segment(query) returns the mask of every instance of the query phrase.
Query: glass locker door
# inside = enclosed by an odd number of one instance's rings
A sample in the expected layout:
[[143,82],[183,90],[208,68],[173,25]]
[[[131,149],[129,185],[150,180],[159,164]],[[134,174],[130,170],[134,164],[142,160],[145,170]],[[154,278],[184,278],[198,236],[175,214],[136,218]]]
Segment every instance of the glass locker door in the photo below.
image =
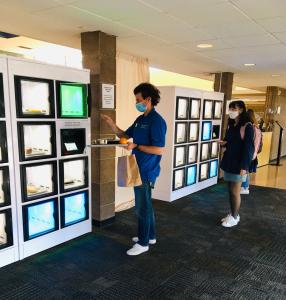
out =
[[59,229],[58,218],[59,218],[58,211],[58,203],[57,199],[48,200],[36,203],[23,206],[23,217],[24,239],[25,241],[33,239],[46,234],[50,233]]
[[200,110],[201,104],[201,99],[197,99],[194,98],[190,99],[190,112],[189,119],[194,120],[199,120],[200,118],[201,108]]
[[3,76],[1,72],[0,74],[0,118],[4,118],[5,116],[5,112],[4,95],[4,91],[3,80]]
[[34,164],[22,165],[21,168],[21,176],[22,188],[24,199],[24,201],[30,201],[35,199],[57,194],[57,162],[51,162],[49,163]]
[[11,210],[9,209],[5,210],[0,211],[0,250],[4,248],[6,248],[13,245],[13,236],[12,227],[11,214]]
[[208,179],[209,171],[209,163],[207,162],[205,163],[201,163],[200,165],[199,180],[199,181],[203,181]]
[[18,117],[35,118],[50,118],[55,116],[54,101],[54,84],[53,80],[34,78],[28,77],[14,76],[15,88],[15,92],[17,115]]
[[192,166],[187,167],[187,168],[186,185],[188,186],[192,185],[196,183],[197,171],[197,165],[194,165]]
[[216,141],[215,141],[211,143],[211,156],[212,160],[213,158],[217,158],[219,153],[219,143]]
[[31,160],[47,158],[55,157],[56,153],[55,122],[18,122],[19,141],[19,145],[20,155],[21,160]]
[[10,185],[9,172],[9,168],[7,167],[0,167],[0,208],[5,206],[9,206],[11,204],[10,193]]
[[204,100],[203,117],[203,119],[212,119],[213,113],[213,101],[211,100]]
[[83,221],[88,219],[89,215],[88,197],[88,193],[89,192],[85,191],[83,192],[75,193],[71,194],[61,197],[61,228],[66,227]]
[[210,178],[217,177],[218,173],[218,160],[214,160],[210,162],[210,170],[209,174],[210,172],[209,176]]
[[189,98],[187,97],[177,97],[176,110],[176,119],[181,120],[187,120],[188,118],[189,110],[188,112],[189,104]]
[[174,158],[174,168],[182,166],[186,164],[186,146],[178,146],[180,147],[175,147]]
[[206,141],[211,140],[212,134],[212,122],[210,121],[206,121],[202,122],[202,134],[201,139],[202,141]]
[[189,125],[189,133],[188,142],[197,142],[199,138],[199,122],[190,122]]
[[84,158],[79,158],[67,160],[61,160],[60,163],[60,178],[61,192],[65,192],[75,190],[89,186],[88,185],[88,158],[86,157]]
[[192,145],[188,145],[188,159],[187,163],[190,164],[197,163],[198,149],[198,144],[190,144]]
[[183,188],[185,185],[185,168],[180,169],[174,170],[173,177],[173,190],[177,190]]
[[5,121],[4,121],[0,121],[0,163],[7,163],[8,161],[7,143],[6,123]]
[[187,142],[187,123],[183,122],[177,122],[175,126],[175,140],[176,144],[185,143]]
[[201,154],[200,161],[204,161],[209,160],[210,154],[210,143],[202,143],[201,146]]
[[212,139],[219,139],[220,133],[220,125],[213,125],[212,134]]
[[213,117],[213,119],[217,119],[220,120],[222,116],[222,108],[223,102],[221,101],[214,101]]

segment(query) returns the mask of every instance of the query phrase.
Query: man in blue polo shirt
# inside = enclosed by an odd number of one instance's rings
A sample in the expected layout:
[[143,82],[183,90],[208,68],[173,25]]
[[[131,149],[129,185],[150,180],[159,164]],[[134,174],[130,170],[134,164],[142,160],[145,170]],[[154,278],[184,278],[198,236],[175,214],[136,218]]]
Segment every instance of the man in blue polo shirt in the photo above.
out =
[[101,116],[107,123],[118,137],[133,138],[133,143],[128,143],[128,150],[132,150],[136,157],[139,168],[142,181],[142,186],[134,187],[135,197],[135,207],[138,218],[138,236],[132,239],[135,244],[131,249],[127,251],[127,255],[138,255],[149,250],[149,244],[156,244],[155,219],[151,196],[151,191],[160,172],[160,163],[163,152],[165,146],[166,124],[165,120],[157,113],[154,107],[160,102],[160,92],[156,87],[149,83],[143,83],[134,88],[134,93],[136,100],[136,107],[138,111],[142,113],[126,131],[121,130],[110,117],[103,115]]

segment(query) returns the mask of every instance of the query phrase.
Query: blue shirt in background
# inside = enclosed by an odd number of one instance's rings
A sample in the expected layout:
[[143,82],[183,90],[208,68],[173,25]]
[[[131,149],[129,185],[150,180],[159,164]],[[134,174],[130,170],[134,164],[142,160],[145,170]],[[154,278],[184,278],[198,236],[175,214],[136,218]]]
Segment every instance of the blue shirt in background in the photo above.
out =
[[[134,122],[125,132],[128,137],[133,138],[133,143],[140,145],[150,146],[165,147],[165,139],[167,127],[165,121],[160,114],[157,113],[155,109],[152,109],[147,116],[141,115]],[[149,154],[134,148],[133,153],[135,154],[137,162],[139,168],[142,181],[148,181],[155,184],[156,179],[160,173],[160,167],[161,155]]]

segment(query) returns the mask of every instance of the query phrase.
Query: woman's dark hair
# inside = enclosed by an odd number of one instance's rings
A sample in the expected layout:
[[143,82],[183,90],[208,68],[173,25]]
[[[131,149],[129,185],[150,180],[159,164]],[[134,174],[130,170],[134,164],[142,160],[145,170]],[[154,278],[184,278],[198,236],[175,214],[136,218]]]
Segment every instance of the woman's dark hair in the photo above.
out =
[[255,116],[254,110],[252,109],[248,109],[247,112],[248,115],[251,123],[256,125],[258,124],[257,120]]
[[151,96],[151,102],[153,106],[156,106],[160,101],[160,91],[153,85],[149,83],[140,83],[134,90],[134,95],[141,93],[144,100],[145,99]]
[[[242,109],[242,113],[239,115],[239,119],[238,124],[239,126],[243,126],[247,123],[250,122],[250,119],[248,114],[246,110],[246,106],[244,102],[240,100],[236,100],[238,101],[233,101],[229,104],[229,108],[231,108],[236,109],[234,108]],[[233,125],[235,124],[235,120],[229,118],[229,125]]]

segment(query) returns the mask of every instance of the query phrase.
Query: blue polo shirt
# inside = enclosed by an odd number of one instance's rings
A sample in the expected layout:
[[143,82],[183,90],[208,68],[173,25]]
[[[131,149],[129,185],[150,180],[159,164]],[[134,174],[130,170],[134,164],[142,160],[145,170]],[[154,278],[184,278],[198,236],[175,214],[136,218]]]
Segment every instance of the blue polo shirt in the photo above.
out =
[[[141,115],[134,122],[125,132],[128,137],[133,138],[133,143],[140,145],[152,146],[163,147],[165,146],[165,139],[167,127],[165,121],[160,114],[157,113],[155,109],[152,109],[147,116]],[[141,177],[142,181],[148,181],[154,183],[156,179],[160,173],[160,167],[161,155],[149,154],[134,148],[133,153],[135,154]]]

